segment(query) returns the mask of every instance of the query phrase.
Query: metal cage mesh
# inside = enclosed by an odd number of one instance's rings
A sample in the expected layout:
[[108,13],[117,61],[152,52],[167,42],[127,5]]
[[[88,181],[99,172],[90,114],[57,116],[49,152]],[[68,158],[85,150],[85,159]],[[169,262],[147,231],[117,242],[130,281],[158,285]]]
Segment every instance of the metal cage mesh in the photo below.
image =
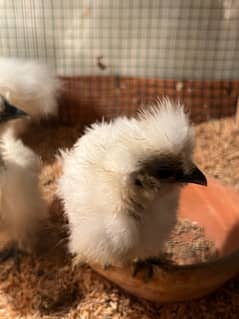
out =
[[233,114],[236,110],[239,88],[239,2],[235,0],[130,0],[68,0],[3,0],[0,4],[0,32],[1,36],[0,51],[1,56],[12,56],[41,59],[53,64],[65,84],[64,95],[61,102],[61,118],[67,122],[72,122],[80,117],[83,121],[88,122],[103,116],[107,118],[123,113],[130,114],[143,104],[152,102],[157,97],[167,95],[173,98],[182,100],[191,111],[192,117],[196,121]]

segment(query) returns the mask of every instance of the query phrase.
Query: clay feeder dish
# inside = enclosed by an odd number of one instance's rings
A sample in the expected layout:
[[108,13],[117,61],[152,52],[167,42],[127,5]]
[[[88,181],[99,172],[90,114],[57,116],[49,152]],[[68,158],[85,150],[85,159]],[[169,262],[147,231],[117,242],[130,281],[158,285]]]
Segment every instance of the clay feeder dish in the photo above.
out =
[[205,234],[208,239],[213,241],[218,251],[219,255],[217,259],[213,261],[204,263],[181,266],[176,266],[168,270],[158,267],[155,272],[154,277],[151,281],[145,282],[141,273],[132,278],[132,268],[121,268],[115,267],[104,269],[96,265],[91,265],[92,268],[109,280],[113,282],[125,290],[139,297],[152,301],[163,303],[181,301],[198,298],[206,295],[215,290],[239,272],[239,194],[228,187],[224,187],[219,183],[208,177],[208,187],[204,187],[191,184],[187,186],[182,190],[178,214],[179,219],[186,218],[197,223],[204,228]]

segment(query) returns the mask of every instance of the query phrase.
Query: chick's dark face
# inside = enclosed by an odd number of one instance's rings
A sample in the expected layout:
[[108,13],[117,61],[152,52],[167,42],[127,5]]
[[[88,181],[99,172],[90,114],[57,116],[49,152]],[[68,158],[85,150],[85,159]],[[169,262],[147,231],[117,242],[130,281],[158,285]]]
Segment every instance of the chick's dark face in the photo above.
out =
[[22,110],[15,106],[11,104],[2,96],[0,96],[0,123],[6,122],[12,120],[27,116],[27,114]]
[[207,180],[205,176],[195,164],[190,160],[186,160],[179,156],[171,155],[166,156],[162,156],[155,158],[150,159],[144,162],[140,163],[140,168],[132,174],[131,179],[134,184],[136,188],[151,189],[156,191],[163,188],[165,189],[169,186],[175,185],[179,186],[185,184],[192,183],[207,186]]

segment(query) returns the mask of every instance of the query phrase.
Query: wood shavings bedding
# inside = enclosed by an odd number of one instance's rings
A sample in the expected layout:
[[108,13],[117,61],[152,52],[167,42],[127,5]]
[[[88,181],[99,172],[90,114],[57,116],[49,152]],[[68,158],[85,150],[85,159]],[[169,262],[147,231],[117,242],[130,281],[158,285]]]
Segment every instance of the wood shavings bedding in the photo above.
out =
[[[216,318],[238,318],[239,308],[239,277],[232,280],[216,292],[200,300],[161,306],[131,296],[99,276],[88,267],[84,266],[73,269],[65,249],[65,239],[67,235],[67,228],[63,227],[64,221],[60,204],[54,194],[57,176],[62,172],[54,156],[58,147],[71,147],[81,132],[81,127],[46,126],[42,128],[35,127],[25,136],[25,142],[34,148],[43,157],[44,167],[40,180],[44,195],[50,206],[51,220],[48,227],[43,230],[41,253],[34,257],[27,256],[22,259],[21,272],[17,273],[12,266],[12,260],[0,266],[0,318],[38,318],[51,319],[60,318],[64,319],[77,318],[88,319],[97,318],[133,318],[151,319],[155,318],[168,319],[180,319],[191,318],[195,319]],[[239,157],[238,153],[239,139],[239,131],[234,128],[232,119],[224,119],[207,123],[196,127],[197,142],[196,159],[202,169],[224,182],[239,189]]]

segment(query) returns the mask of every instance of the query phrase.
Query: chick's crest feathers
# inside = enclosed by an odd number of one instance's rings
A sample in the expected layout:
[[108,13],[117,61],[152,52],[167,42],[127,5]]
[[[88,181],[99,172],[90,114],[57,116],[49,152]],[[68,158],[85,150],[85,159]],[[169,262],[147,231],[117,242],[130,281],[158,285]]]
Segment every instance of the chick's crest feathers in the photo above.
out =
[[4,96],[13,104],[21,108],[30,115],[35,120],[51,115],[57,114],[57,98],[60,92],[61,84],[59,80],[58,80],[54,71],[51,67],[41,62],[16,58],[2,58],[0,60],[0,94]]
[[94,163],[109,170],[115,171],[130,172],[137,168],[138,163],[148,158],[152,158],[161,154],[170,154],[177,155],[183,153],[190,156],[194,147],[194,133],[187,114],[185,113],[182,105],[165,98],[154,105],[141,109],[135,118],[120,117],[108,123],[104,122],[94,124],[90,127],[86,129],[85,134],[78,141],[72,149],[81,148],[81,153],[80,158],[89,163]]

